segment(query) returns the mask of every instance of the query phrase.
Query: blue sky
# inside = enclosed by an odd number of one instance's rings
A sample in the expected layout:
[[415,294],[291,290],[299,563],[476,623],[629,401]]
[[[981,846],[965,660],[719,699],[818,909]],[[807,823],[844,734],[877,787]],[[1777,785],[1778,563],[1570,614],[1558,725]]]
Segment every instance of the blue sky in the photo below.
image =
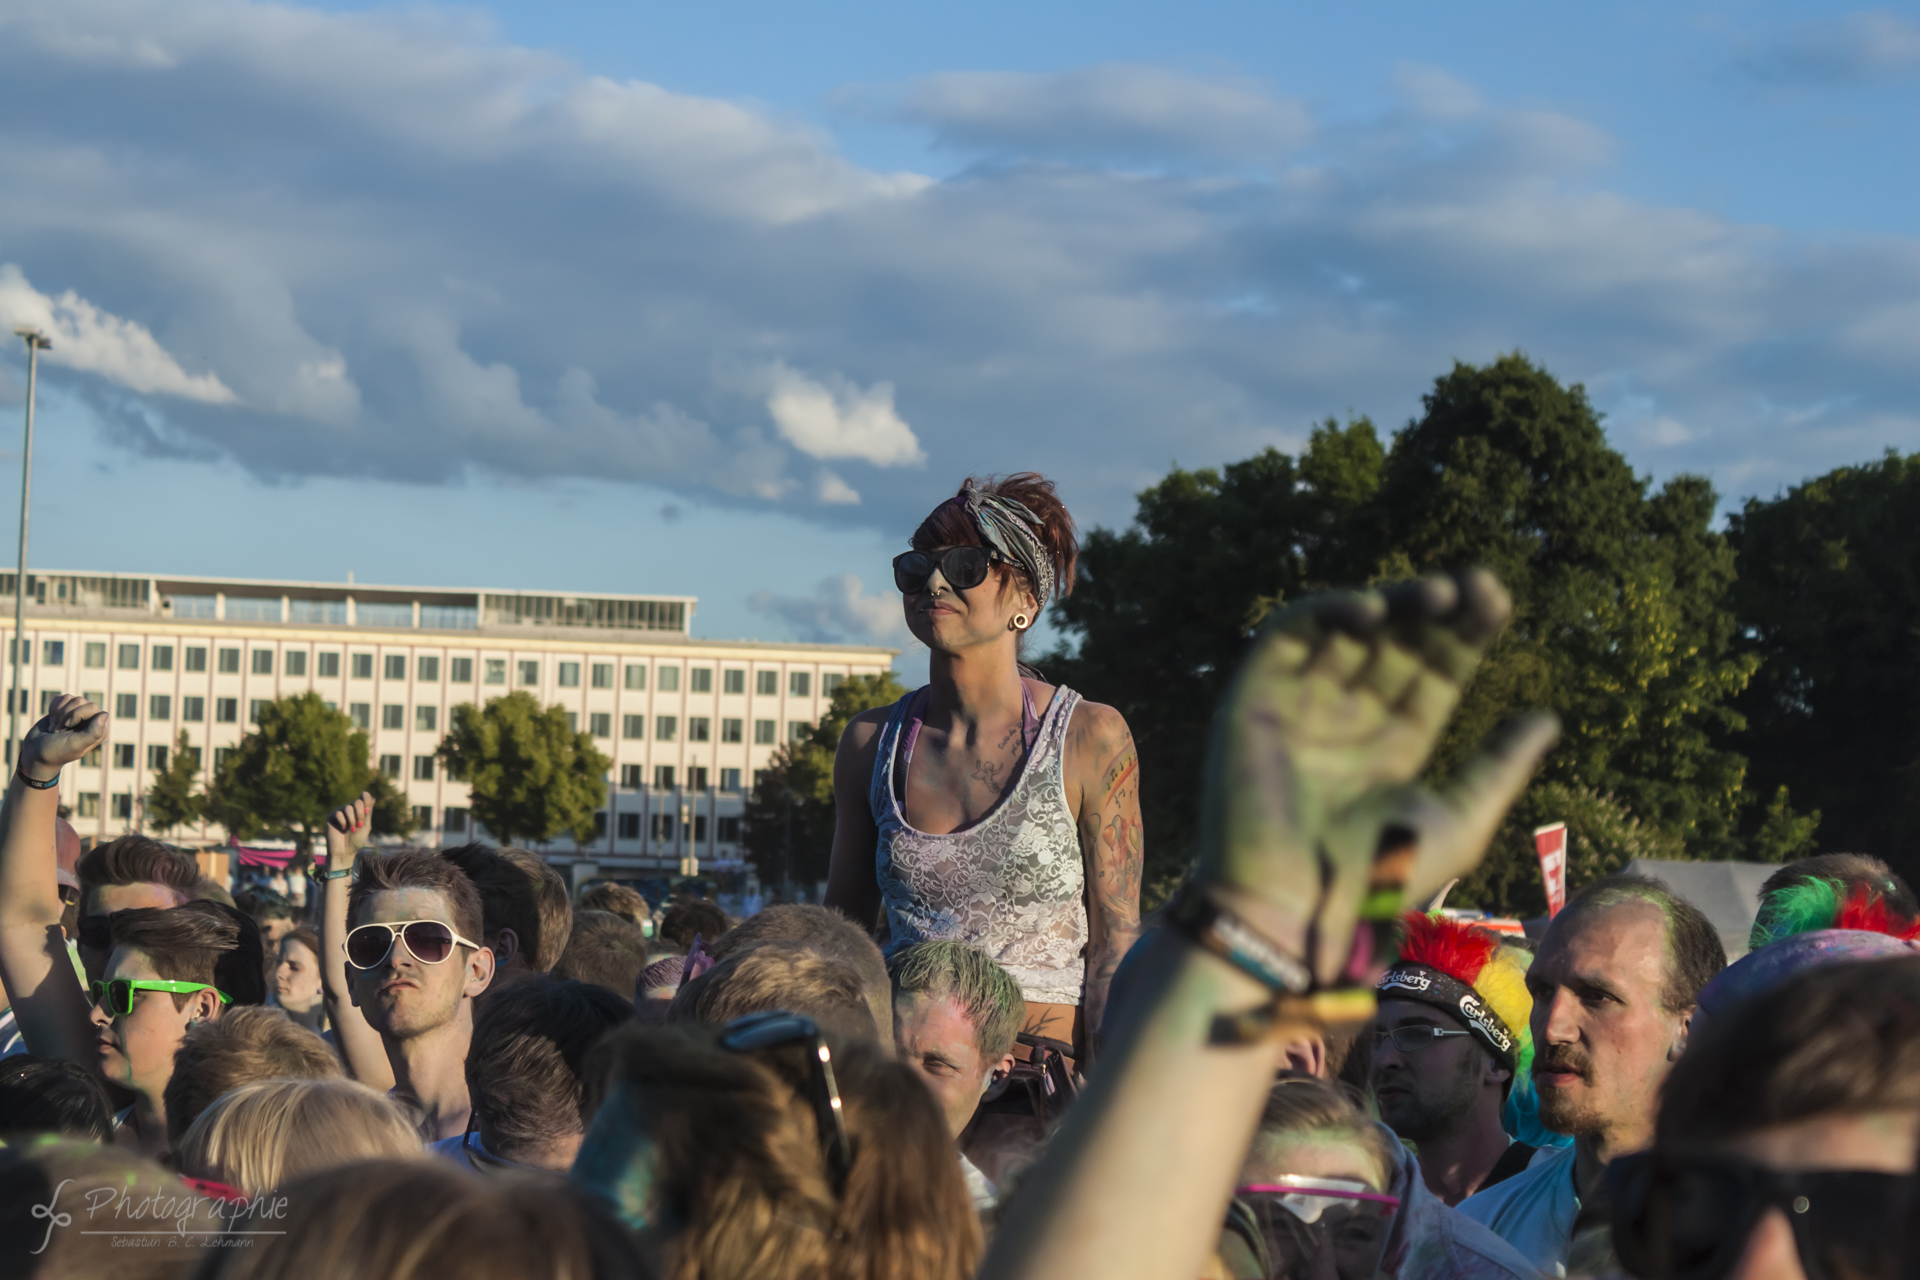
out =
[[[1133,493],[1165,471],[1298,444],[1316,418],[1353,411],[1397,427],[1446,365],[1520,347],[1589,389],[1636,468],[1707,473],[1730,501],[1920,440],[1920,8],[1798,4],[1015,4],[513,3],[474,8],[75,0],[0,6],[0,321],[47,323],[65,338],[45,369],[33,561],[53,566],[699,594],[701,635],[899,642],[885,563],[920,514],[969,471],[1039,468],[1055,475],[1084,524],[1125,522]],[[0,409],[20,404],[17,352],[0,366]]]

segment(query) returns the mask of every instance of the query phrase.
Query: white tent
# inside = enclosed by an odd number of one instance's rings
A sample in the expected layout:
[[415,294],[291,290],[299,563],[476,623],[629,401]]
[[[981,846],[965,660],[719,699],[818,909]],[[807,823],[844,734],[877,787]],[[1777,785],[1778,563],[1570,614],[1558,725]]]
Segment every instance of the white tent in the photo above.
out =
[[1760,889],[1765,880],[1780,869],[1779,865],[1728,861],[1665,861],[1633,859],[1623,871],[1662,880],[1671,890],[1706,915],[1719,933],[1730,962],[1746,953],[1748,936],[1758,910]]

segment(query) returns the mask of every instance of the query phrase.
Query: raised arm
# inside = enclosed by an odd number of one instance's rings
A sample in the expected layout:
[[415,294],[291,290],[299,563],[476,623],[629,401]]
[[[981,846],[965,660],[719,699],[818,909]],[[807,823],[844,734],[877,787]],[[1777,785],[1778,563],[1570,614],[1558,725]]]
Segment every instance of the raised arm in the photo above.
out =
[[81,758],[105,738],[110,718],[100,708],[76,694],[54,698],[47,715],[31,727],[19,747],[19,764],[10,777],[0,815],[0,973],[28,1051],[41,1056],[73,1061],[92,1068],[96,1062],[87,996],[70,962],[60,924],[63,906],[58,893],[55,853],[55,826],[59,801],[58,787],[42,789],[29,786],[25,778],[42,782],[57,779],[63,766]]
[[[1353,963],[1358,922],[1390,920],[1404,899],[1415,900],[1471,866],[1557,732],[1550,717],[1532,716],[1439,796],[1414,783],[1486,644],[1508,614],[1507,598],[1490,576],[1474,573],[1457,582],[1433,579],[1384,593],[1310,598],[1280,613],[1259,637],[1217,718],[1205,774],[1202,837],[1193,886],[1230,910],[1312,978],[1313,993],[1273,1002],[1267,987],[1173,928],[1155,941],[1142,989],[1117,1016],[1101,1064],[1041,1162],[1026,1176],[996,1235],[980,1274],[1013,1280],[1190,1279],[1203,1271],[1288,1032],[1304,1022],[1365,1015],[1375,959],[1365,952]],[[1390,827],[1416,831],[1418,860],[1375,858]]]
[[1084,702],[1075,712],[1072,754],[1078,783],[1078,828],[1088,886],[1089,939],[1083,1007],[1090,1051],[1098,1047],[1109,986],[1119,964],[1138,937],[1143,859],[1143,837],[1140,807],[1139,764],[1132,737],[1123,717],[1110,707]]
[[887,713],[884,709],[862,713],[851,720],[837,747],[834,768],[835,824],[825,905],[840,910],[864,929],[875,929],[881,902],[876,869],[878,833],[870,808],[869,797],[877,741]]
[[353,1078],[382,1092],[393,1087],[395,1078],[382,1041],[352,1000],[344,950],[352,876],[334,874],[339,871],[351,871],[368,833],[375,802],[368,792],[330,814],[326,824],[327,876],[323,881],[321,940],[324,1002],[337,1046]]

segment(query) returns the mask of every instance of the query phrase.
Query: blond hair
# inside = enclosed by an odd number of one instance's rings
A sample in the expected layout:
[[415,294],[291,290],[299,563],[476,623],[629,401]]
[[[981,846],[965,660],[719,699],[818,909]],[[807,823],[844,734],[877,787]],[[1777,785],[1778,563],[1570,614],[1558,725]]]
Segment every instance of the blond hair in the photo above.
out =
[[271,1080],[243,1086],[223,1095],[203,1112],[183,1136],[176,1154],[181,1172],[221,1182],[251,1195],[278,1187],[292,1177],[356,1160],[420,1156],[423,1150],[421,1137],[407,1113],[389,1098],[360,1083],[343,1079]]

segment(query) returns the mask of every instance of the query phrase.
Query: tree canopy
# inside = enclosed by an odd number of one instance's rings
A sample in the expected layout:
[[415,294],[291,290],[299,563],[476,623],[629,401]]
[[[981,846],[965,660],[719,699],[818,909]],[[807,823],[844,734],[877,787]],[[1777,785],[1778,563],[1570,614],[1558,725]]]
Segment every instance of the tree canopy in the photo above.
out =
[[564,707],[543,707],[529,692],[516,691],[477,706],[471,702],[453,707],[438,754],[452,776],[468,782],[471,812],[493,838],[503,844],[547,841],[567,831],[582,845],[594,837],[594,814],[605,806],[610,758],[595,749],[591,735],[571,729]]
[[1056,619],[1080,644],[1047,660],[1071,685],[1125,713],[1140,747],[1149,882],[1164,892],[1190,859],[1208,720],[1256,624],[1276,604],[1305,592],[1487,565],[1514,594],[1515,618],[1481,668],[1431,766],[1433,781],[1445,781],[1489,733],[1525,708],[1547,706],[1562,716],[1564,735],[1482,866],[1450,901],[1530,914],[1545,910],[1529,828],[1582,813],[1572,866],[1598,874],[1636,856],[1781,856],[1809,846],[1808,821],[1770,791],[1772,818],[1750,823],[1767,838],[1741,838],[1743,813],[1767,809],[1744,784],[1745,760],[1726,742],[1744,723],[1733,704],[1759,661],[1735,646],[1733,546],[1712,528],[1716,497],[1705,479],[1681,475],[1653,492],[1610,445],[1582,387],[1565,387],[1518,353],[1481,367],[1458,364],[1424,397],[1424,412],[1383,446],[1369,420],[1322,423],[1297,459],[1272,449],[1223,469],[1176,470],[1140,496],[1135,524],[1125,531],[1094,530],[1083,549],[1081,588],[1057,606]]
[[890,670],[871,676],[851,676],[834,691],[827,712],[802,740],[782,745],[756,780],[746,804],[744,842],[763,884],[810,884],[827,878],[835,821],[832,767],[839,741],[851,719],[864,710],[892,704],[907,692]]
[[152,831],[164,831],[197,824],[205,813],[207,796],[199,789],[200,752],[191,745],[187,731],[181,730],[166,769],[155,774],[145,799],[144,818]]
[[255,727],[221,764],[205,798],[206,814],[241,840],[262,836],[293,841],[303,858],[308,857],[330,811],[370,790],[377,802],[371,829],[375,835],[405,836],[412,829],[411,816],[403,796],[370,764],[368,734],[356,729],[347,715],[330,708],[312,692],[268,702],[262,707]]

